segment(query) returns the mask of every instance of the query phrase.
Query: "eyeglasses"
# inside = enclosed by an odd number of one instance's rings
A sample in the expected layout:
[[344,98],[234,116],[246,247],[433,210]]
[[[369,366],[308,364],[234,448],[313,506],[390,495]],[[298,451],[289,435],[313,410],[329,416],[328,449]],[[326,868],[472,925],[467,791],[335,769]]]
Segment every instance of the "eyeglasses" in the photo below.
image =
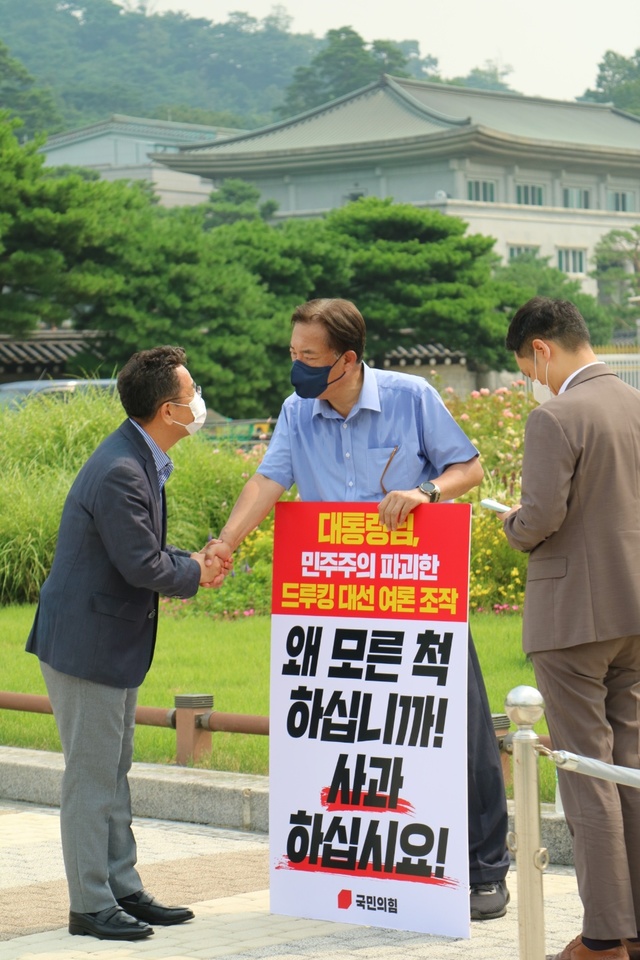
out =
[[385,475],[399,448],[397,444],[393,449],[391,455],[390,455],[380,478],[380,486],[382,491],[385,496],[388,492],[385,487],[383,482]]
[[[202,390],[201,386],[194,384],[194,397],[191,399],[195,399],[195,396],[202,397]],[[177,403],[182,398],[179,397],[175,398],[170,398],[164,401],[165,402]]]

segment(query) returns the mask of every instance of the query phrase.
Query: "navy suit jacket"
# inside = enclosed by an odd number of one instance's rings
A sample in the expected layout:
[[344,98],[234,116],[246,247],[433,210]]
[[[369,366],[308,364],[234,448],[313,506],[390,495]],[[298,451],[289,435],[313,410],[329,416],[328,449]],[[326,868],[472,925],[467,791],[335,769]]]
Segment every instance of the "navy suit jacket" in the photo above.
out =
[[52,569],[42,588],[37,611],[26,649],[60,672],[115,687],[132,688],[139,686],[151,665],[155,643],[159,595],[189,597],[197,593],[201,569],[188,552],[165,546],[166,511],[151,450],[136,428],[127,420],[95,450],[75,479],[64,506]]

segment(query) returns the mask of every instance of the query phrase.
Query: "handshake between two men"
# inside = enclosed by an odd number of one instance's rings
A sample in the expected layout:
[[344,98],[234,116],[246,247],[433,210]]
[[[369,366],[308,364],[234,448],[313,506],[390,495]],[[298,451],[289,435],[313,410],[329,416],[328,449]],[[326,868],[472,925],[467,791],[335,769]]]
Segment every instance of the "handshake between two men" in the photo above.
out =
[[233,559],[231,547],[226,542],[212,538],[201,551],[191,554],[191,558],[198,562],[201,572],[200,587],[220,587],[233,567]]

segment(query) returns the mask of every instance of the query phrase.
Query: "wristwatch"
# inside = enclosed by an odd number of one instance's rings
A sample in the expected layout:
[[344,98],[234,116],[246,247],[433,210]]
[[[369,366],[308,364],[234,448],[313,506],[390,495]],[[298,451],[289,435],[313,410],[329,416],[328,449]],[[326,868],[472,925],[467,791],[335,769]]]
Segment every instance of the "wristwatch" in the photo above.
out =
[[430,503],[435,503],[439,501],[441,496],[440,488],[434,483],[430,481],[423,482],[418,485],[418,489],[427,496]]

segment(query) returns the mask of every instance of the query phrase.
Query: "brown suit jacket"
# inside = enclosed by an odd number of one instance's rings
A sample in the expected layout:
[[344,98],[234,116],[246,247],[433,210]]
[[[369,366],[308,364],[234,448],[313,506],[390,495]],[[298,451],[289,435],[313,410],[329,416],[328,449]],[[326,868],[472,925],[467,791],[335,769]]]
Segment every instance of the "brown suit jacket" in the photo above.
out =
[[523,628],[523,648],[528,653],[640,634],[640,392],[622,382],[605,364],[597,364],[578,373],[565,392],[531,412],[526,425],[520,510],[505,522],[505,532],[512,547],[529,553]]

